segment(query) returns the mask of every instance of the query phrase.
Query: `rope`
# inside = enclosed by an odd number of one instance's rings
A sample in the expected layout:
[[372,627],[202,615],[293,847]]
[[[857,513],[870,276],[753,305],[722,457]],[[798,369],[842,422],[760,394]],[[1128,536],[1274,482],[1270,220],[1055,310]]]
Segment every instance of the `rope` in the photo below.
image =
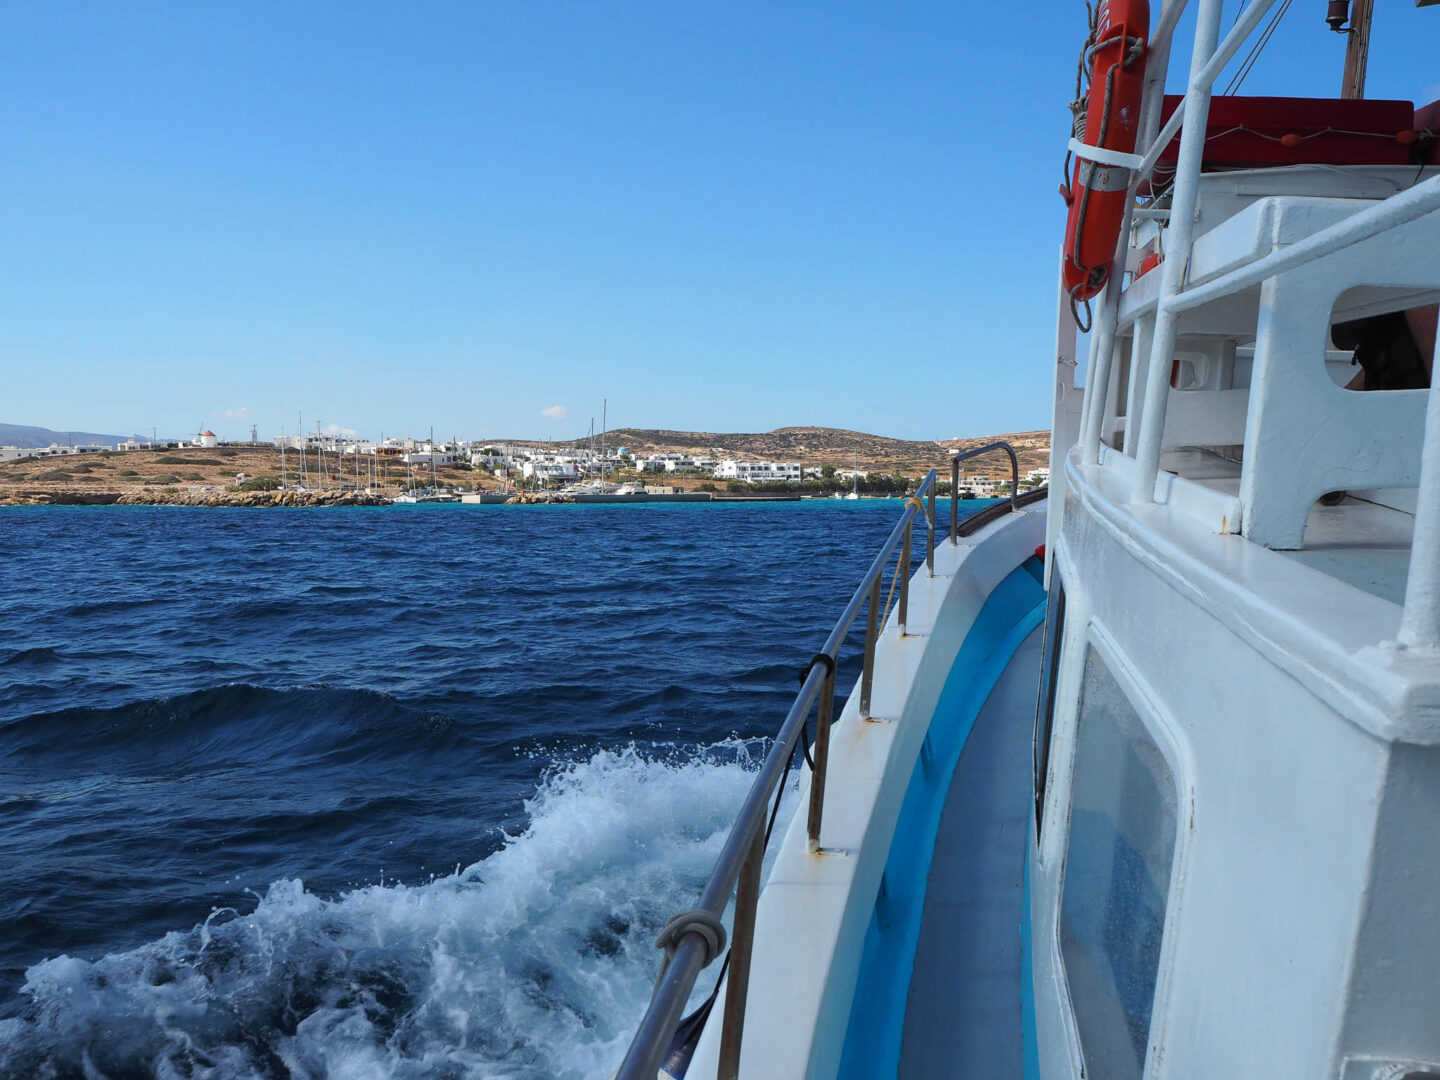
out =
[[[767,825],[763,847],[767,849],[777,818],[785,787],[785,780],[777,786],[775,798]],[[725,958],[715,980],[711,993],[701,1008],[706,1009],[712,1007],[727,973],[731,958],[731,953],[727,951]],[[794,748],[793,745],[783,774],[787,779],[794,759]],[[805,735],[805,727],[802,726],[801,745],[805,746],[808,741]],[[810,761],[807,747],[805,753],[806,761]],[[834,661],[825,654],[818,654],[827,656],[832,665]],[[813,763],[811,765],[813,774]]]
[[718,916],[703,908],[680,912],[671,918],[657,936],[655,946],[664,950],[665,956],[656,985],[662,980],[681,938],[693,933],[703,939],[706,949],[701,968],[708,966],[724,951],[727,937],[726,929]]
[[[1089,299],[1078,301],[1078,294],[1081,286],[1077,285],[1071,292],[1069,296],[1073,320],[1081,334],[1089,333],[1093,324],[1093,313]],[[1084,306],[1085,316],[1082,321],[1079,306],[1082,302]]]
[[1098,32],[1097,10],[1086,0],[1087,18],[1087,34],[1078,58],[1075,85],[1075,96],[1068,107],[1072,114],[1072,134],[1083,143],[1086,124],[1086,114],[1088,110],[1088,89],[1085,84],[1085,78],[1087,74],[1086,60],[1090,49],[1095,43]]

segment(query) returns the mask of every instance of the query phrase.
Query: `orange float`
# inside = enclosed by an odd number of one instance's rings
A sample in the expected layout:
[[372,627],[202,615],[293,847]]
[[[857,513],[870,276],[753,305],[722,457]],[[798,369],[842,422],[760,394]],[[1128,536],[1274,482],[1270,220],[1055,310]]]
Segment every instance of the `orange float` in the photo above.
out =
[[[1149,0],[1099,0],[1092,43],[1086,48],[1090,78],[1084,133],[1077,133],[1080,143],[1105,151],[1134,154],[1144,79],[1149,21]],[[1109,278],[1127,203],[1130,169],[1122,165],[1107,165],[1078,156],[1066,195],[1069,211],[1064,244],[1063,275],[1073,303],[1085,302],[1099,293]]]

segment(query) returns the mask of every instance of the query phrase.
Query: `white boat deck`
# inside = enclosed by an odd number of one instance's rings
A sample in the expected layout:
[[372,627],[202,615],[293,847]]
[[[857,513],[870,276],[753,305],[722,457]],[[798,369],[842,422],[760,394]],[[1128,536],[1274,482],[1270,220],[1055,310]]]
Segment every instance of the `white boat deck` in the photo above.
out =
[[1038,628],[1022,644],[981,710],[957,764],[936,839],[914,969],[909,990],[898,1078],[904,1080],[1019,1078],[1022,1074],[1021,1023],[1021,947],[1022,893],[1028,824],[1031,815],[1033,730],[1042,642]]
[[[1366,492],[1352,493],[1337,506],[1313,505],[1306,520],[1303,550],[1276,552],[1391,603],[1402,604],[1409,567],[1414,514],[1374,500],[1381,497],[1404,506],[1404,498],[1395,499],[1396,493]],[[1207,451],[1186,448],[1165,453],[1161,467],[1207,488],[1230,496],[1240,493],[1240,463]]]

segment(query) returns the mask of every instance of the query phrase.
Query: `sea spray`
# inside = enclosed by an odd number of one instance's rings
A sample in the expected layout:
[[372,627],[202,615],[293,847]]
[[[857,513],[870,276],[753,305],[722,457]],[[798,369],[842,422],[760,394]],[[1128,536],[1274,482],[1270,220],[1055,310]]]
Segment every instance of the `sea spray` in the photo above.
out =
[[[90,962],[60,955],[27,970],[23,1014],[0,1022],[0,1074],[19,1077],[306,1078],[520,1078],[606,1076],[619,1060],[649,996],[658,961],[653,935],[671,912],[691,905],[716,856],[765,746],[759,742],[728,741],[696,752],[608,749],[550,769],[527,804],[528,825],[482,861],[424,884],[370,885],[327,899],[308,892],[299,880],[276,880],[249,913],[218,912],[196,928]],[[709,991],[704,975],[697,996]]]

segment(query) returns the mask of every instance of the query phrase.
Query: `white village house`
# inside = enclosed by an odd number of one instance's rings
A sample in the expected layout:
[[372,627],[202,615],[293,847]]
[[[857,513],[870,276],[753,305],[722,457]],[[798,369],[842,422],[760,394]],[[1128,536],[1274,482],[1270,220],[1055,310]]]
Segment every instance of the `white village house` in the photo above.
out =
[[718,463],[714,472],[715,477],[722,479],[735,479],[748,483],[776,481],[798,481],[802,479],[802,469],[799,463],[746,462],[727,459]]

